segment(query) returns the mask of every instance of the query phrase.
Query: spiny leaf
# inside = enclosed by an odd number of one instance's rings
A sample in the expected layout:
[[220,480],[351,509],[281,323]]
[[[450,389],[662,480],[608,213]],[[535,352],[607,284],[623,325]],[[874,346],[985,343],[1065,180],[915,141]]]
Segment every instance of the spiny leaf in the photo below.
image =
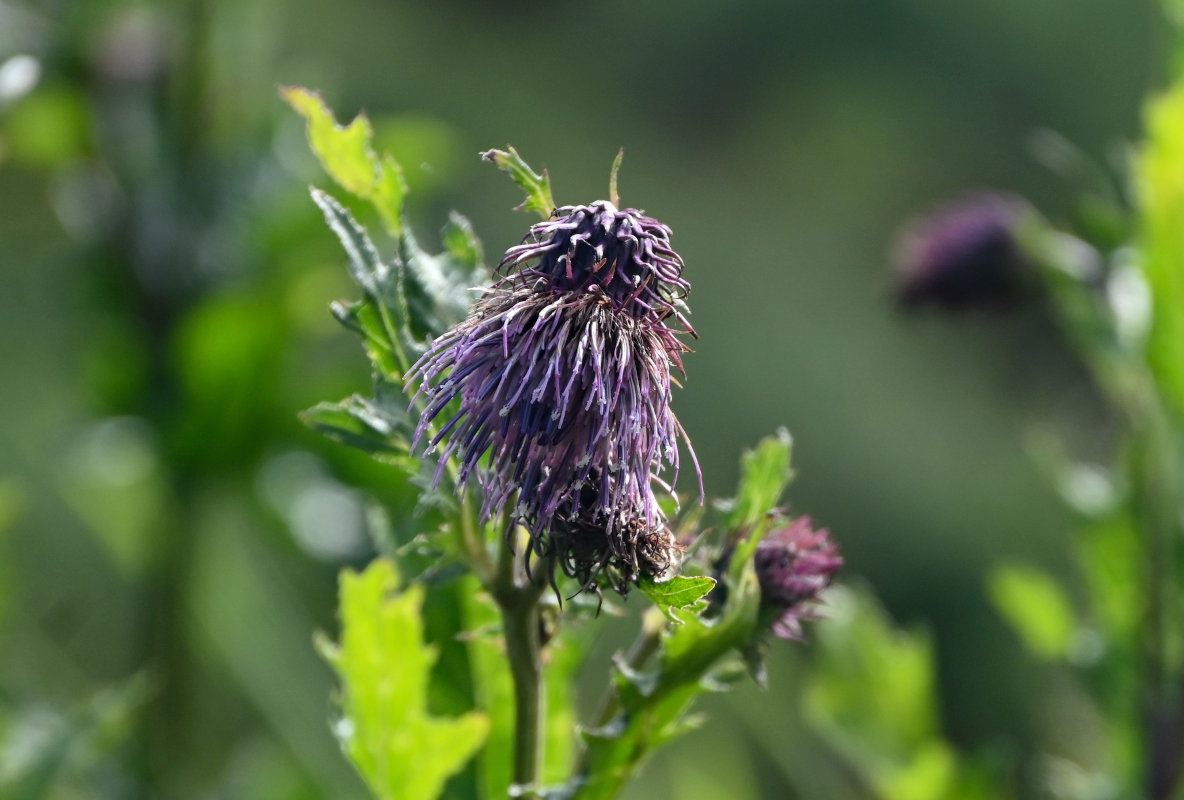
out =
[[792,438],[786,429],[782,428],[773,435],[762,440],[755,449],[745,452],[742,458],[740,486],[728,519],[728,526],[733,530],[750,527],[775,508],[792,478],[791,462]]
[[516,209],[534,211],[545,219],[549,217],[556,207],[552,196],[549,176],[545,168],[540,176],[526,163],[512,146],[507,145],[507,151],[492,149],[481,154],[482,159],[493,163],[508,174],[522,188],[527,192],[527,198]]
[[347,126],[338,125],[332,112],[317,93],[298,87],[281,88],[281,95],[306,121],[310,146],[327,173],[346,191],[373,204],[389,234],[397,238],[403,232],[402,211],[407,189],[401,168],[390,155],[376,156],[371,147],[372,129],[368,119],[360,114]]
[[673,608],[688,608],[695,611],[705,596],[714,588],[716,580],[707,576],[677,576],[663,582],[657,582],[648,577],[642,580],[639,585],[642,592],[663,611],[671,621],[679,625],[683,621],[669,611]]
[[356,306],[340,305],[334,308],[334,315],[348,327],[363,334],[368,340],[385,341],[389,344],[394,369],[386,374],[394,378],[400,378],[411,365],[409,355],[422,351],[423,344],[410,330],[411,315],[404,287],[405,269],[399,261],[387,266],[382,260],[365,230],[342,205],[331,196],[317,189],[311,189],[311,197],[321,209],[330,228],[338,237],[349,258],[348,269],[353,279],[365,293],[368,302],[373,304],[372,312],[365,312]]
[[609,200],[615,206],[620,207],[620,202],[618,187],[618,173],[623,160],[624,153],[624,149],[620,148],[611,166],[610,177]]
[[435,718],[427,712],[427,697],[430,674],[437,656],[435,649],[423,643],[423,586],[413,585],[400,593],[394,564],[386,559],[376,559],[362,574],[347,571],[342,574],[340,605],[343,638],[338,646],[321,639],[319,648],[342,680],[340,700],[344,718],[337,728],[345,752],[378,800],[433,800],[441,795],[446,780],[468,761],[486,739],[490,720],[476,712],[453,718]]

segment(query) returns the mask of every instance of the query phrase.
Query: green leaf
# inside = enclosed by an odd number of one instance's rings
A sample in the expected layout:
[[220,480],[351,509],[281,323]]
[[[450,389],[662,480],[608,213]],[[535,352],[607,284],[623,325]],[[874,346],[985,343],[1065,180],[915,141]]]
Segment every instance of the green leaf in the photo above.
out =
[[433,800],[441,795],[446,780],[471,758],[486,739],[490,727],[487,716],[473,712],[454,718],[431,717],[426,708],[430,674],[437,656],[435,649],[423,643],[422,608],[424,589],[417,584],[400,593],[394,563],[378,558],[361,574],[346,570],[342,575],[340,605],[342,639],[339,646],[320,640],[320,650],[342,679],[340,702],[344,717],[337,727],[344,751],[379,800]]
[[300,417],[309,427],[335,440],[368,453],[378,459],[406,467],[405,459],[409,456],[409,435],[412,427],[406,411],[394,415],[391,408],[381,406],[374,401],[356,394],[338,403],[321,403],[303,412]]
[[[317,189],[311,189],[311,196],[323,213],[330,228],[338,237],[347,254],[349,274],[363,291],[371,308],[365,309],[356,304],[336,304],[332,312],[345,326],[362,334],[368,343],[368,349],[379,375],[398,381],[412,364],[410,356],[422,351],[424,345],[411,331],[411,314],[405,290],[405,267],[397,261],[390,265],[384,263],[365,230],[342,205],[331,196]],[[383,350],[389,350],[389,363],[384,363]]]
[[741,537],[733,554],[729,578],[730,584],[738,580],[739,573],[752,558],[769,525],[771,513],[776,510],[783,494],[794,476],[791,467],[792,439],[787,429],[781,428],[775,434],[760,441],[755,449],[747,451],[742,455],[740,483],[736,497],[723,506],[728,513],[727,526],[734,536]]
[[663,611],[671,621],[681,625],[682,620],[670,612],[671,608],[689,608],[695,611],[703,605],[703,600],[716,584],[715,579],[707,576],[676,576],[666,581],[658,582],[649,577],[643,578],[639,585],[642,592]]
[[987,577],[988,595],[998,611],[1010,624],[1030,651],[1038,657],[1050,660],[1064,658],[1069,654],[1077,624],[1072,607],[1060,585],[1051,577],[1042,571],[1029,566],[1014,564],[995,566]]
[[507,172],[514,181],[527,192],[527,196],[522,204],[518,206],[517,210],[535,211],[544,219],[548,218],[554,210],[556,206],[552,196],[549,176],[545,168],[540,176],[521,157],[513,147],[508,145],[506,151],[492,149],[481,154],[482,158],[495,164],[501,170]]
[[1152,103],[1147,112],[1148,140],[1139,158],[1137,171],[1142,223],[1143,268],[1152,292],[1152,325],[1147,344],[1147,354],[1152,368],[1166,395],[1178,413],[1184,415],[1184,223],[1184,125],[1184,82],[1179,82],[1172,90]]
[[389,234],[397,238],[403,233],[402,211],[407,188],[400,166],[390,155],[376,156],[371,147],[373,133],[368,119],[360,114],[347,127],[338,125],[332,112],[317,93],[299,87],[281,88],[281,97],[306,120],[310,146],[326,171],[344,190],[373,204]]
[[794,476],[791,469],[792,438],[786,429],[781,428],[775,434],[762,440],[755,449],[745,452],[742,458],[740,486],[728,519],[728,525],[732,530],[752,526],[771,511],[776,508],[784,491]]
[[622,147],[613,161],[610,172],[609,193],[610,202],[615,206],[619,207],[620,203],[618,187],[618,173],[623,160],[624,150]]
[[473,287],[487,282],[488,276],[481,262],[481,249],[468,221],[454,212],[443,232],[446,250],[439,254],[431,254],[423,250],[409,231],[404,234],[402,247],[406,268],[404,289],[411,321],[420,335],[438,335],[463,319],[473,299]]

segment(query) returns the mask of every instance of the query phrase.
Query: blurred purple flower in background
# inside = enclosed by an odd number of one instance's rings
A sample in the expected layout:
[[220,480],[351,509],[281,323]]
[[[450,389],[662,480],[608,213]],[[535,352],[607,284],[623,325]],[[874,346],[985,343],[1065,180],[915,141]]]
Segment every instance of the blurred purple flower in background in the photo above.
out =
[[1009,195],[984,193],[970,196],[939,208],[907,226],[899,240],[896,254],[897,290],[900,301],[907,307],[930,303],[954,310],[976,307],[1008,307],[1024,293],[1032,268],[1021,247],[1018,237],[1020,227],[1030,212],[1028,204],[1020,198]]
[[809,517],[800,517],[770,532],[758,545],[755,556],[755,567],[761,590],[761,606],[780,612],[772,625],[773,633],[781,638],[800,641],[802,637],[802,620],[815,618],[820,593],[829,585],[835,571],[842,566],[843,560],[825,528],[814,530]]
[[[614,584],[619,590],[642,574],[661,576],[676,559],[677,547],[666,528],[653,486],[671,493],[679,470],[678,438],[690,443],[671,409],[671,368],[682,370],[681,354],[689,349],[676,336],[692,333],[682,300],[690,286],[681,276],[683,261],[669,246],[669,228],[635,210],[618,211],[611,203],[600,201],[591,205],[557,209],[549,220],[534,225],[523,244],[509,249],[500,266],[511,270],[486,291],[465,321],[436,340],[407,376],[427,402],[416,435],[432,451],[440,448],[440,469],[454,453],[460,458],[459,485],[474,475],[483,491],[481,519],[493,520],[509,508],[511,521],[529,529],[535,555],[553,557],[567,573],[589,587],[608,566],[617,570]],[[669,485],[658,476],[665,466],[674,470]],[[436,420],[445,420],[440,430],[431,432]]]

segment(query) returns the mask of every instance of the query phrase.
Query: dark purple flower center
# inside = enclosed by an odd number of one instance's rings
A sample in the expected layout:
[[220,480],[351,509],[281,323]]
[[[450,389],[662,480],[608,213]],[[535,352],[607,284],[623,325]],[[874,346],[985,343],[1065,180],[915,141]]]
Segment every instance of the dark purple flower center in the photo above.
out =
[[660,320],[674,314],[689,329],[689,325],[677,307],[689,291],[689,283],[682,278],[683,261],[670,245],[670,228],[635,209],[618,210],[609,201],[598,201],[586,206],[566,206],[555,210],[551,219],[535,224],[522,244],[508,250],[499,267],[514,267],[532,261],[538,263],[523,270],[524,277],[545,277],[552,292],[576,293],[599,289],[613,304],[614,308],[636,318],[647,316]]

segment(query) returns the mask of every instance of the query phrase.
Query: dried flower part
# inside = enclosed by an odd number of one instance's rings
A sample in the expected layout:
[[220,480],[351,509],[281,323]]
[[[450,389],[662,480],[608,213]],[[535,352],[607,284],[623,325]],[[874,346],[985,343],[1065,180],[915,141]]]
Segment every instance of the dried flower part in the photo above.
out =
[[667,226],[635,209],[618,210],[611,202],[601,200],[586,206],[567,206],[556,209],[551,218],[533,225],[523,243],[507,251],[498,268],[512,268],[536,260],[535,266],[521,270],[524,278],[543,277],[553,292],[580,293],[597,290],[611,301],[615,309],[635,318],[649,317],[657,321],[674,315],[692,336],[694,331],[679,308],[690,287],[682,277],[683,261],[670,245],[671,231]]
[[578,507],[560,510],[536,549],[542,555],[552,557],[552,565],[558,565],[567,576],[575,579],[584,590],[595,590],[603,576],[614,590],[623,595],[642,577],[662,578],[677,567],[682,550],[671,531],[664,524],[652,525],[636,517],[620,516],[607,526],[603,521],[590,519],[580,508],[592,505],[585,496],[578,501]]
[[843,563],[837,547],[830,538],[827,529],[813,529],[809,517],[802,517],[768,533],[756,548],[755,567],[761,590],[761,604],[781,611],[771,628],[776,636],[791,640],[802,640],[802,620],[816,617],[815,606],[821,593],[830,583],[834,573]]
[[897,251],[898,293],[903,305],[912,306],[929,302],[954,310],[975,306],[1008,306],[1022,295],[1030,267],[1016,235],[1029,210],[1025,202],[1013,196],[986,194],[971,197],[939,209],[930,215],[913,223],[902,235]]
[[[510,518],[527,526],[537,545],[563,510],[571,517],[610,529],[621,519],[631,519],[653,530],[664,521],[650,485],[665,464],[673,468],[676,481],[679,461],[677,439],[686,435],[670,408],[672,368],[685,348],[665,326],[619,313],[612,302],[597,286],[580,293],[552,293],[542,280],[529,287],[521,280],[500,282],[479,301],[468,319],[438,339],[408,374],[408,381],[419,380],[426,405],[417,430],[417,442],[426,437],[428,452],[440,448],[440,469],[454,453],[459,456],[459,484],[475,474],[484,492],[481,515],[486,520],[499,516],[517,496]],[[436,419],[447,419],[437,432],[428,433]]]

